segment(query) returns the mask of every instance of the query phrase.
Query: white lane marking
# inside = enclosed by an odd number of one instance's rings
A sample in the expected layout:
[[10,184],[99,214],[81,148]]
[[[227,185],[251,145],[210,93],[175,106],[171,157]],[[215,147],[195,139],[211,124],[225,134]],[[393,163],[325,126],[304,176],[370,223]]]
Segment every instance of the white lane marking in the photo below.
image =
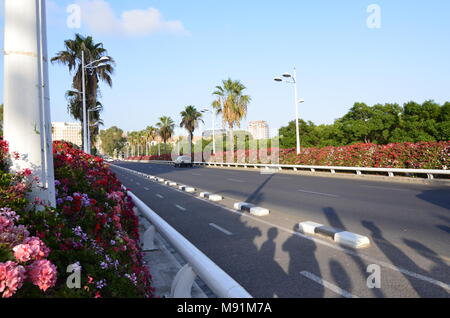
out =
[[150,191],[150,189],[146,187],[143,188],[147,191]]
[[213,223],[210,223],[209,225],[214,228],[224,233],[225,234],[230,236],[234,234],[225,229]]
[[311,273],[306,271],[302,271],[300,274],[309,279],[325,287],[342,296],[346,298],[359,298],[359,297],[352,294],[329,282],[328,282],[317,276]]
[[365,185],[361,185],[361,187],[370,188],[386,190],[393,191],[414,191],[414,190],[393,188],[387,187],[375,186]]
[[187,209],[179,205],[175,205],[178,209],[182,211],[186,211]]
[[331,197],[338,198],[339,196],[331,194],[324,193],[311,191],[308,191],[300,189],[297,191],[299,192],[311,194],[326,196]]
[[161,199],[164,199],[164,196],[160,195],[161,194],[156,194],[157,197]]
[[245,181],[237,179],[235,179],[227,178],[228,181],[236,182],[241,183],[245,183]]

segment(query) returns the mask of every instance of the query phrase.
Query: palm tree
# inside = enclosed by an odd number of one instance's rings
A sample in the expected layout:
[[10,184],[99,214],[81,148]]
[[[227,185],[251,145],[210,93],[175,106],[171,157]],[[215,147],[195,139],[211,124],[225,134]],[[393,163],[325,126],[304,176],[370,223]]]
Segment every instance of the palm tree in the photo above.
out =
[[144,131],[143,134],[145,141],[146,145],[146,149],[148,149],[148,143],[156,139],[155,138],[157,137],[158,133],[156,128],[152,126],[148,126]]
[[[111,77],[114,72],[114,67],[115,63],[113,59],[107,55],[107,50],[103,48],[103,43],[95,43],[91,36],[85,37],[77,33],[74,39],[64,41],[65,50],[59,52],[56,56],[51,59],[52,64],[56,62],[68,66],[69,72],[73,74],[72,88],[74,89],[67,92],[66,96],[68,100],[68,110],[72,117],[83,122],[83,116],[81,115],[80,108],[82,111],[82,97],[80,92],[82,91],[82,52],[84,52],[85,60],[85,65],[104,57],[110,58],[101,64],[101,67],[90,69],[86,72],[86,94],[87,110],[97,109],[98,97],[100,94],[98,87],[99,81],[103,81],[112,88],[112,79]],[[92,119],[100,118],[101,109],[92,112]],[[96,123],[90,121],[89,124]]]
[[222,114],[223,122],[223,126],[228,125],[230,129],[230,136],[231,144],[233,144],[233,127],[235,126],[240,127],[241,120],[246,117],[248,105],[251,101],[251,97],[248,95],[244,95],[243,92],[246,88],[240,81],[234,81],[230,79],[222,81],[223,86],[216,86],[216,91],[212,92],[217,98],[212,104],[218,114]]
[[198,112],[195,106],[186,106],[185,110],[181,112],[182,120],[181,124],[180,122],[180,127],[184,128],[188,131],[189,135],[189,145],[190,149],[189,150],[191,155],[191,159],[193,162],[193,150],[192,152],[193,147],[192,146],[193,134],[195,130],[198,126],[199,121],[203,122],[202,117],[202,113]]
[[159,119],[159,121],[156,125],[158,128],[158,132],[159,136],[163,139],[165,152],[167,153],[166,145],[167,141],[171,138],[174,132],[175,125],[173,121],[170,117],[166,116],[164,116]]

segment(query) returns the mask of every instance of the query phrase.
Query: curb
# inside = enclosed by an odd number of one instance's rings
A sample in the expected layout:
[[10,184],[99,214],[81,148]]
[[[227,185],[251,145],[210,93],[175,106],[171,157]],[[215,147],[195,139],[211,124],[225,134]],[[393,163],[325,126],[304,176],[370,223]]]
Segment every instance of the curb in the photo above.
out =
[[270,214],[270,210],[260,207],[258,207],[252,204],[244,202],[239,202],[234,204],[234,208],[239,211],[249,212],[251,214],[257,216],[266,216]]
[[219,195],[215,195],[208,192],[201,192],[200,195],[201,198],[205,198],[211,201],[216,202],[223,200],[223,197]]
[[368,237],[364,236],[354,233],[326,226],[322,224],[317,223],[313,222],[303,222],[298,224],[298,229],[300,233],[307,234],[319,234],[331,238],[335,242],[341,245],[349,247],[358,249],[363,248],[370,246],[370,241]]

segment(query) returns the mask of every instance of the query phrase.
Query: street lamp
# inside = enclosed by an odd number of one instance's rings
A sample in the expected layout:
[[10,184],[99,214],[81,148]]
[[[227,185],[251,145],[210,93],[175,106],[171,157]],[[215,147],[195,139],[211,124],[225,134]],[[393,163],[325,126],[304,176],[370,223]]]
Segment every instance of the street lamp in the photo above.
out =
[[[297,150],[297,154],[300,154],[301,149],[300,146],[300,141],[299,120],[299,115],[298,104],[301,103],[305,103],[304,99],[298,99],[298,92],[296,74],[296,68],[294,68],[294,74],[292,75],[289,73],[285,73],[281,76],[283,77],[278,77],[274,78],[274,81],[279,82],[284,82],[294,84],[295,105],[296,117],[296,132]],[[282,80],[284,79],[282,78],[286,78],[287,80]],[[287,79],[291,79],[293,81],[290,81]]]
[[209,112],[210,112],[212,116],[212,128],[213,132],[212,136],[213,140],[213,155],[217,154],[216,153],[215,133],[215,117],[214,108],[213,106],[211,110],[207,109],[206,109],[200,112],[204,113]]
[[[82,54],[82,85],[83,107],[83,135],[84,153],[91,154],[88,135],[89,131],[89,126],[87,122],[88,120],[86,104],[85,72],[85,69],[93,70],[97,68],[105,66],[107,61],[111,61],[110,57],[105,56],[86,65],[85,64],[85,55],[83,49]],[[92,66],[97,63],[101,63],[99,65]]]

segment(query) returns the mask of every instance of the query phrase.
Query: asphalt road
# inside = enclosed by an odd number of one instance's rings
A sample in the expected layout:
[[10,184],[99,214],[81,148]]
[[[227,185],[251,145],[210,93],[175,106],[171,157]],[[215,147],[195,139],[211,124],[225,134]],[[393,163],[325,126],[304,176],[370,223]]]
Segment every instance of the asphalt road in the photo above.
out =
[[[449,259],[450,188],[423,185],[376,182],[363,179],[344,179],[282,174],[262,175],[255,171],[206,168],[176,169],[170,166],[154,164],[119,163],[122,166],[223,195],[230,201],[246,201],[271,209],[271,216],[263,218],[251,217],[211,203],[115,168],[121,181],[162,217],[247,289],[254,297],[448,297],[450,289],[449,280],[450,276]],[[373,243],[370,248],[358,251],[344,249],[325,239],[310,238],[295,234],[294,225],[302,221],[312,221],[369,236]],[[368,277],[367,268],[372,263],[381,267],[381,288],[368,289],[366,281]]]

